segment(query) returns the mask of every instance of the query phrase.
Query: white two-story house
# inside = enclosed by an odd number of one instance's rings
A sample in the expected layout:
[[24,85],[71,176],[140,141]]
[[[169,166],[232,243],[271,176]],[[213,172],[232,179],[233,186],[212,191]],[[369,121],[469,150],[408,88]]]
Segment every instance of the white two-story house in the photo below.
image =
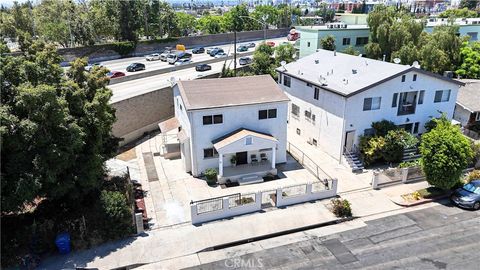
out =
[[227,181],[250,182],[257,180],[268,173],[276,174],[276,164],[286,162],[286,156],[288,97],[269,75],[260,76],[180,81],[173,87],[175,118],[180,130],[179,135],[181,157],[186,171],[197,177],[210,168],[217,169],[219,184]]
[[331,51],[319,50],[319,51],[277,69],[279,76],[278,83],[283,89],[291,101],[288,117],[289,127],[295,133],[311,144],[319,147],[337,160],[341,160],[345,151],[354,152],[359,142],[359,136],[371,132],[371,123],[385,119],[392,121],[413,134],[419,134],[425,131],[424,124],[433,118],[445,113],[451,119],[453,115],[458,89],[463,83],[449,78],[421,70],[420,68],[374,60]]

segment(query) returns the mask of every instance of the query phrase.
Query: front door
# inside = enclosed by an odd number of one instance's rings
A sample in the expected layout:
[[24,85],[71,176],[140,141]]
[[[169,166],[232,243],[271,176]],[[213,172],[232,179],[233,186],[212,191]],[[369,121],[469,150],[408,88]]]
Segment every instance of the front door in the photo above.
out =
[[352,152],[355,138],[355,131],[348,131],[347,133],[346,131],[345,142],[345,148],[348,152]]
[[237,165],[246,164],[248,163],[247,158],[247,152],[237,152],[236,155],[236,163]]

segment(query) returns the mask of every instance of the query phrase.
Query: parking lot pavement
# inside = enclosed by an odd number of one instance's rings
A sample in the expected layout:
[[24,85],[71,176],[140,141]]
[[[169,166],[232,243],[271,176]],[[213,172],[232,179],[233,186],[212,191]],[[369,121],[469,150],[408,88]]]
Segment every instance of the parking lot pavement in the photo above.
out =
[[[474,252],[480,248],[480,231],[477,227],[480,223],[480,211],[472,211],[464,210],[448,205],[437,206],[367,221],[365,226],[337,233],[326,235],[315,235],[324,228],[305,231],[311,238],[305,239],[297,233],[298,241],[290,242],[287,238],[287,244],[270,247],[268,243],[272,241],[279,243],[281,239],[268,239],[255,243],[210,252],[217,255],[198,254],[199,265],[191,267],[185,266],[185,269],[245,269],[396,269],[478,269],[478,259]],[[153,269],[147,264],[141,269]],[[156,264],[151,266],[161,266],[161,264]],[[211,261],[215,256],[217,260]],[[217,259],[223,256],[222,260]]]

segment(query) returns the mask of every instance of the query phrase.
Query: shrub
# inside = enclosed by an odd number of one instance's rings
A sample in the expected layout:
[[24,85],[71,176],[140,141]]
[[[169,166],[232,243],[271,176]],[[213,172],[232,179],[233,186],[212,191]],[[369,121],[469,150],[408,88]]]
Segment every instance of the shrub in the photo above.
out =
[[370,126],[374,129],[376,137],[377,136],[381,136],[383,137],[387,135],[389,131],[393,130],[397,130],[398,128],[394,123],[394,122],[386,120],[381,120],[383,121],[373,122]]
[[399,166],[400,168],[404,168],[415,167],[420,165],[420,161],[417,159],[417,160],[405,162],[400,163]]
[[360,139],[360,150],[362,157],[363,160],[366,165],[370,165],[382,159],[382,150],[385,144],[385,139],[382,137],[376,137],[362,136]]
[[212,168],[208,168],[210,169],[206,169],[204,173],[206,177],[207,181],[207,182],[209,185],[217,183],[216,182],[218,173],[216,169]]
[[418,139],[414,136],[403,129],[399,129],[397,130],[390,130],[385,137],[385,142],[384,146],[382,150],[382,155],[385,161],[390,162],[400,162],[403,157],[403,153],[404,149],[410,148],[414,146],[418,143]]
[[107,191],[105,190],[101,192],[100,200],[102,208],[106,216],[105,221],[105,227],[107,235],[109,238],[113,239],[127,235],[133,231],[132,220],[132,213],[127,201],[126,197],[121,192],[115,191]]
[[351,206],[348,200],[344,199],[333,199],[331,200],[332,208],[332,212],[338,217],[351,217],[352,215]]
[[480,170],[474,170],[472,171],[467,175],[465,179],[467,183],[468,183],[474,180],[480,179]]
[[113,43],[110,45],[112,49],[113,50],[122,56],[126,56],[133,52],[135,50],[136,46],[137,45],[133,42],[129,41],[124,41],[126,42],[117,42]]

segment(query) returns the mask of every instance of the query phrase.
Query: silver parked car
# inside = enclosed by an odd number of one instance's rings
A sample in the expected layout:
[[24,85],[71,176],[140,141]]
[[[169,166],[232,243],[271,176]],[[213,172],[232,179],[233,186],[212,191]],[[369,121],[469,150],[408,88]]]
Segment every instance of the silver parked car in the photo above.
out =
[[174,65],[177,66],[185,65],[193,63],[191,62],[193,61],[189,58],[184,58],[186,59],[180,59],[176,61]]
[[160,54],[156,53],[148,55],[146,57],[147,62],[148,61],[153,61],[160,60]]

